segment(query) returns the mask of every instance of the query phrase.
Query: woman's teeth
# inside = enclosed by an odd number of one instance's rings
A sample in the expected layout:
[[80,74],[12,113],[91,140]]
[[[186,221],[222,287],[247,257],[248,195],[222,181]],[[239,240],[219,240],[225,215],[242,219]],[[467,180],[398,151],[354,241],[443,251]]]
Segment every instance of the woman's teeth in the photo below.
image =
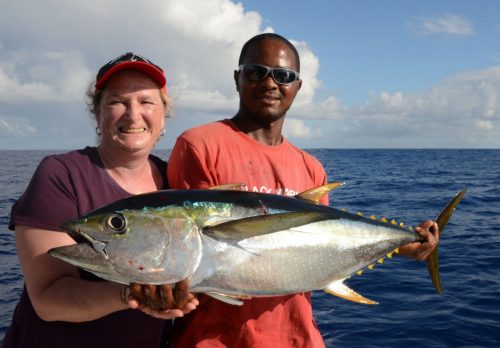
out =
[[120,130],[121,132],[126,133],[137,133],[144,132],[146,129],[144,127],[136,128],[125,128],[121,127]]

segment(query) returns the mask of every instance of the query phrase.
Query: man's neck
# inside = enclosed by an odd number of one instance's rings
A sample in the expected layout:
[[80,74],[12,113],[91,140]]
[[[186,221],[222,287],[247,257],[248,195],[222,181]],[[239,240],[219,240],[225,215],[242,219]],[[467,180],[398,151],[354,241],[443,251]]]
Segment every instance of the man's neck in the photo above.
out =
[[231,120],[238,129],[253,139],[264,144],[272,146],[280,145],[283,140],[282,132],[282,128],[284,120],[284,117],[272,122],[266,123],[257,122],[250,118],[239,113],[237,113]]

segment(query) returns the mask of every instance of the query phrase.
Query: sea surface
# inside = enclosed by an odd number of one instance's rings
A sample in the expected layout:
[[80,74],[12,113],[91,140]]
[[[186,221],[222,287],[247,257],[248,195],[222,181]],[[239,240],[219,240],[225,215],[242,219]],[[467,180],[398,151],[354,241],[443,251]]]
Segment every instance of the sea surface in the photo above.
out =
[[[500,347],[500,150],[354,150],[317,149],[309,151],[322,162],[331,181],[341,181],[346,184],[330,195],[331,205],[367,215],[384,216],[414,227],[426,219],[434,219],[451,198],[463,188],[467,188],[468,192],[456,210],[442,236],[440,246],[440,267],[443,295],[437,295],[428,276],[425,263],[400,257],[395,257],[347,280],[347,284],[361,294],[380,303],[373,306],[352,303],[318,291],[313,293],[313,305],[316,321],[328,347]],[[23,285],[23,279],[18,262],[13,233],[7,228],[11,206],[24,190],[38,163],[45,155],[61,151],[0,151],[0,341],[4,336]],[[156,151],[161,156],[166,156],[166,151]]]

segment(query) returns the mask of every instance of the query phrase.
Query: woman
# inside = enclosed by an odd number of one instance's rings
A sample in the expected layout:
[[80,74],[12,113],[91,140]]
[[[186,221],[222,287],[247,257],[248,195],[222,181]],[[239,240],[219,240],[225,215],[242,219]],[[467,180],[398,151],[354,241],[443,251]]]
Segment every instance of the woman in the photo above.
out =
[[147,306],[143,303],[173,302],[169,287],[140,287],[131,295],[128,287],[102,280],[48,255],[47,251],[52,248],[72,244],[76,242],[59,228],[61,223],[116,200],[132,195],[167,188],[166,163],[150,153],[165,130],[165,115],[169,105],[166,93],[166,78],[161,68],[144,58],[132,53],[126,53],[104,65],[97,74],[95,86],[89,94],[89,107],[97,123],[98,145],[60,155],[47,156],[39,165],[26,191],[13,207],[9,227],[15,230],[19,258],[25,281],[25,286],[9,329],[3,341],[3,347],[110,347],[160,346],[165,328],[171,322],[164,320],[184,315],[196,307],[198,301],[187,295],[186,286],[180,286],[180,309],[158,310],[156,304]]

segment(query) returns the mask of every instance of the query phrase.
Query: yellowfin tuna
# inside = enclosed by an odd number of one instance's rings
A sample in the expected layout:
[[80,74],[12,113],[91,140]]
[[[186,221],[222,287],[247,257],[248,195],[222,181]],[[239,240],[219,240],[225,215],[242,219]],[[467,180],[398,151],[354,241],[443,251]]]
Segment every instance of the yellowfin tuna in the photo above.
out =
[[[226,185],[223,190],[167,190],[135,196],[105,206],[62,226],[80,243],[49,250],[50,254],[108,280],[121,283],[166,284],[189,278],[191,291],[205,293],[229,303],[240,304],[243,298],[274,296],[322,289],[332,294],[355,302],[372,304],[376,303],[358,294],[344,284],[346,278],[378,262],[402,245],[423,240],[417,233],[395,223],[387,223],[318,204],[320,197],[340,184],[332,183],[302,193],[294,197],[229,190]],[[441,232],[464,194],[465,189],[451,201],[436,220]],[[429,260],[429,270],[436,288],[441,291],[436,250]]]

